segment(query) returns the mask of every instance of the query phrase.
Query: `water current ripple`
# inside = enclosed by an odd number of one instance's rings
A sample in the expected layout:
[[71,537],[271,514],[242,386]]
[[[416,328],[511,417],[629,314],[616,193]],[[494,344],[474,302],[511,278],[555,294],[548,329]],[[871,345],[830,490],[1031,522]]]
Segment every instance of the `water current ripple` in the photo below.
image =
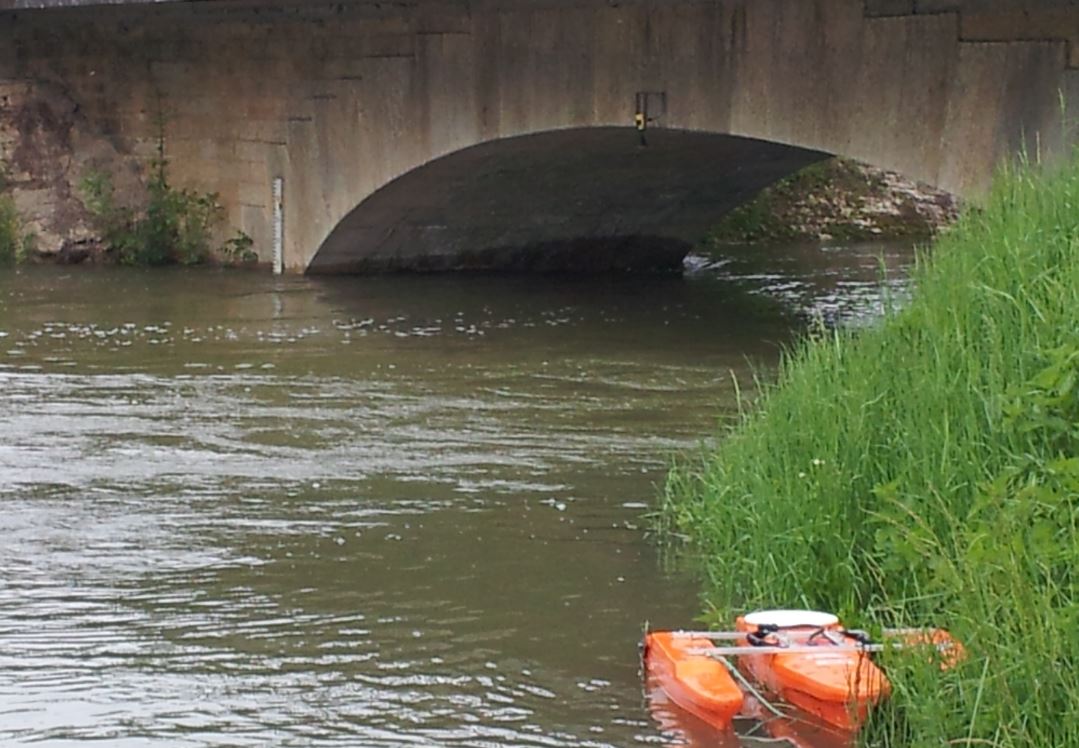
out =
[[[792,332],[791,318],[746,308],[725,281],[528,282],[509,279],[400,279],[316,281],[213,272],[145,274],[114,269],[57,275],[49,268],[28,268],[0,278],[0,744],[63,748],[94,742],[112,747],[299,746],[609,747],[668,742],[642,705],[636,646],[643,623],[684,625],[696,610],[696,585],[686,575],[665,571],[641,529],[671,454],[692,450],[734,406],[732,378],[770,365]],[[865,284],[840,289],[828,275],[819,298],[865,293]]]

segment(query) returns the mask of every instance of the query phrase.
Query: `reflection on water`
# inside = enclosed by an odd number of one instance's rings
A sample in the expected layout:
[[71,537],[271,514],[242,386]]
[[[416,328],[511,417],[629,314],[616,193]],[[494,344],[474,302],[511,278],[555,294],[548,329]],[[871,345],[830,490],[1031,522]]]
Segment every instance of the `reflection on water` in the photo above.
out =
[[749,293],[779,300],[802,316],[819,319],[830,325],[858,326],[870,323],[890,308],[900,305],[907,299],[906,276],[914,257],[910,243],[895,241],[831,246],[804,245],[796,247],[765,248],[750,246],[726,248],[720,259],[697,256],[688,258],[687,266],[691,271],[722,280]]
[[[781,309],[746,301],[768,282],[725,268],[678,280],[587,281],[487,278],[276,279],[242,272],[30,268],[0,275],[0,728],[0,743],[63,746],[96,739],[109,746],[313,745],[382,746],[621,746],[669,741],[644,706],[635,646],[646,620],[658,626],[684,626],[696,612],[696,584],[683,574],[663,571],[644,533],[644,519],[671,454],[694,448],[732,407],[733,377],[772,363],[798,323]],[[875,297],[876,260],[860,250],[830,254],[821,268],[813,251],[791,250],[767,266],[803,289],[785,308],[838,304],[837,318],[863,315]]]
[[784,707],[785,711],[772,706],[779,714],[769,711],[749,695],[741,713],[734,720],[733,729],[720,731],[673,703],[656,680],[649,677],[646,683],[647,702],[651,717],[665,739],[663,745],[667,748],[767,748],[773,746],[784,748],[855,748],[855,735],[838,731],[803,713]]

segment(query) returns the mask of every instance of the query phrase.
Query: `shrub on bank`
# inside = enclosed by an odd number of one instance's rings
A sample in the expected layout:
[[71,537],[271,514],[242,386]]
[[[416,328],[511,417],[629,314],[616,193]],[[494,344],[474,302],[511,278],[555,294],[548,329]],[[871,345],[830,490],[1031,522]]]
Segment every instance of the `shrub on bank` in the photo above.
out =
[[749,607],[801,605],[838,611],[852,624],[946,625],[966,644],[970,655],[960,667],[943,675],[927,664],[898,658],[889,663],[894,698],[863,739],[874,745],[1079,746],[1079,587],[1079,174],[1079,153],[1069,168],[1049,174],[1023,168],[1001,176],[985,209],[968,212],[915,269],[911,303],[870,331],[820,333],[786,355],[777,383],[716,453],[672,470],[666,487],[662,523],[690,540],[702,553],[710,604],[725,613]]
[[0,264],[9,264],[23,262],[33,250],[35,242],[35,235],[31,232],[26,231],[23,219],[18,210],[12,196],[5,191],[7,187],[6,168],[0,164]]
[[[158,157],[152,162],[143,209],[117,205],[113,182],[107,173],[94,171],[84,177],[81,184],[85,204],[106,246],[120,264],[153,266],[173,264],[193,265],[206,262],[214,257],[214,237],[224,217],[224,212],[217,195],[172,187],[168,178],[168,162],[165,158],[163,135],[158,144]],[[257,261],[257,254],[252,250],[252,239],[241,231],[235,237],[226,241],[217,252],[226,263],[232,265],[247,264]]]
[[0,200],[0,263],[9,264],[22,260],[24,245],[21,228],[21,221],[13,200],[8,195],[1,195]]
[[130,265],[198,264],[210,258],[212,233],[223,216],[215,195],[175,189],[168,182],[166,162],[162,159],[154,162],[148,186],[144,209],[140,210],[116,204],[113,185],[108,175],[102,172],[93,172],[84,178],[81,184],[85,202],[104,241],[119,263]]

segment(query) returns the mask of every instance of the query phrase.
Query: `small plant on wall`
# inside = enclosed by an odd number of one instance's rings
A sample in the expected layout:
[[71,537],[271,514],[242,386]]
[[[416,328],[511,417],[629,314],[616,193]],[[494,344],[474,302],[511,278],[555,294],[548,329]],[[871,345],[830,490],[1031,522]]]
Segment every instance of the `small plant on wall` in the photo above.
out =
[[108,174],[98,171],[87,173],[81,184],[85,204],[110,251],[114,253],[119,263],[130,265],[198,264],[210,258],[213,231],[224,215],[215,195],[175,189],[169,184],[166,161],[162,158],[153,162],[144,209],[139,210],[116,204],[114,184]]
[[[84,176],[81,186],[84,202],[109,250],[120,264],[153,266],[172,264],[192,265],[207,262],[214,254],[213,238],[224,217],[224,211],[216,193],[205,193],[173,187],[169,180],[169,163],[165,154],[164,119],[160,118],[158,123],[157,154],[150,166],[150,174],[142,209],[117,204],[114,185],[110,176],[102,171],[91,171]],[[237,264],[258,261],[250,238],[241,232],[235,237],[218,250],[228,264]]]
[[21,262],[29,257],[34,250],[35,238],[34,233],[26,231],[23,219],[17,208],[13,196],[7,192],[7,184],[6,169],[0,163],[0,264],[11,264]]
[[9,195],[0,195],[0,263],[9,264],[23,260],[25,249],[21,229],[21,221],[12,199]]
[[253,247],[253,238],[240,230],[236,236],[227,240],[220,251],[227,265],[241,265],[252,264],[258,262],[258,256]]

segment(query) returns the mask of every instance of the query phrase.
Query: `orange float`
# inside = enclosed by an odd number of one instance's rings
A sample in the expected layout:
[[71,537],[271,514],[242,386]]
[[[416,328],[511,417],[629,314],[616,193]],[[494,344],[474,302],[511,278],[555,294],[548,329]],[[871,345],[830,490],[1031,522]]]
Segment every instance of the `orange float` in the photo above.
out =
[[[737,618],[734,632],[650,632],[645,638],[645,662],[650,681],[657,684],[674,704],[717,728],[726,729],[742,708],[744,696],[724,657],[736,657],[738,669],[760,685],[764,691],[843,732],[852,732],[861,726],[872,708],[890,694],[890,684],[881,669],[872,661],[870,653],[888,646],[932,647],[940,654],[942,670],[952,666],[964,655],[962,647],[943,629],[905,629],[885,632],[891,642],[887,645],[871,644],[864,634],[845,630],[836,615],[798,610],[773,610],[753,613]],[[732,646],[716,646],[716,641],[728,641]]]
[[[825,613],[780,610],[755,613],[736,619],[736,630],[745,634],[745,644],[762,647],[761,654],[751,653],[738,655],[738,666],[767,690],[788,703],[842,730],[855,730],[863,723],[870,709],[888,695],[890,686],[882,671],[874,664],[868,652],[860,648],[861,642],[843,630],[837,617]],[[782,652],[785,647],[794,651]]]
[[648,677],[661,687],[672,703],[719,730],[728,730],[734,717],[742,707],[744,696],[723,661],[701,653],[716,647],[710,639],[685,636],[677,632],[661,631],[647,633],[645,637],[644,661]]

